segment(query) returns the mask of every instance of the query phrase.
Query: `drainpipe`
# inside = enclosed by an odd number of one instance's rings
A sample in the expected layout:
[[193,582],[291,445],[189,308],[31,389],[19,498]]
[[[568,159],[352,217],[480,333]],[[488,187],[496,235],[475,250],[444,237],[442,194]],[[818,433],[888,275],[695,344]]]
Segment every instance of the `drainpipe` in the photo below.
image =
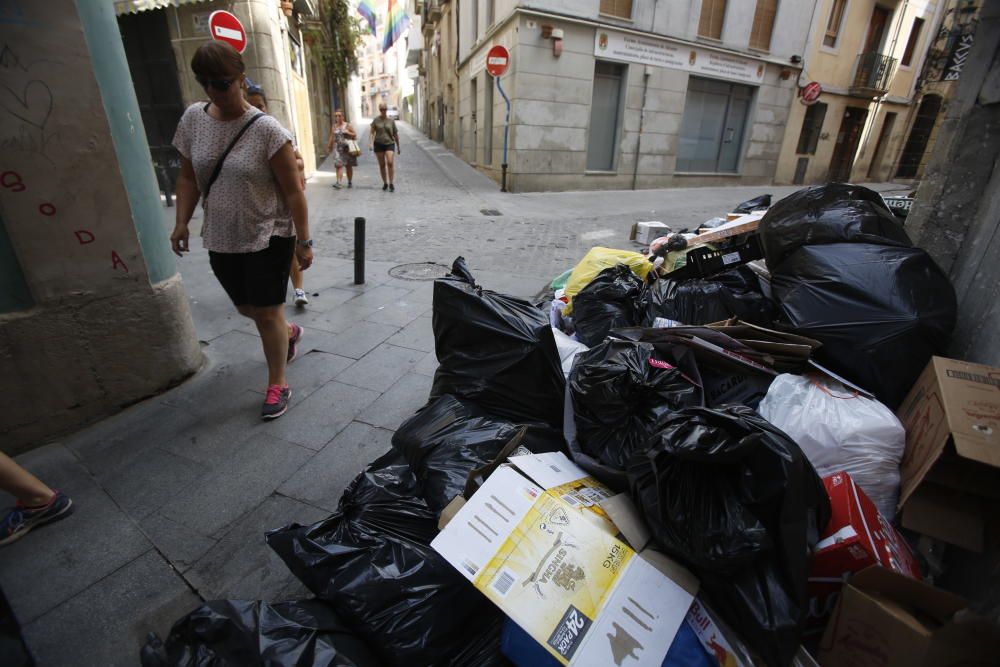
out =
[[641,139],[643,130],[649,77],[650,77],[649,66],[644,66],[643,77],[643,89],[636,149],[634,161],[631,189],[636,191],[638,166],[641,154]]

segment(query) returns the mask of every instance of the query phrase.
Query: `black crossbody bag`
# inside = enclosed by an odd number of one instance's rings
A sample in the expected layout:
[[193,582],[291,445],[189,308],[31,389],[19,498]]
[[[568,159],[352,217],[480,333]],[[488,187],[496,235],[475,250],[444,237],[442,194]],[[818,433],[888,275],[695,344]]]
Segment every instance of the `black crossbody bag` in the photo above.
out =
[[[265,115],[262,112],[255,115],[246,122],[229,144],[217,162],[205,188],[203,195],[203,202],[207,200],[212,186],[219,176],[224,162],[226,158],[239,140],[252,124]],[[204,108],[206,113],[210,104],[207,104]]]

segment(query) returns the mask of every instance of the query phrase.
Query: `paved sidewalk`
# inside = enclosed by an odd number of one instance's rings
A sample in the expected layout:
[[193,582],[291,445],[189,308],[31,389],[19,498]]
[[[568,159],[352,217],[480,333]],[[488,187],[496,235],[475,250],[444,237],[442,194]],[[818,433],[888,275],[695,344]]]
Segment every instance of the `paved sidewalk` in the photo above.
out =
[[[765,190],[782,195],[796,188],[727,188],[608,193],[509,194],[445,149],[404,125],[396,193],[383,193],[373,155],[364,153],[351,190],[333,190],[333,166],[324,165],[307,187],[317,260],[305,277],[311,302],[305,309],[288,308],[290,318],[306,327],[299,359],[289,369],[293,406],[281,419],[265,424],[258,417],[267,373],[253,324],[237,315],[208,268],[207,254],[195,238],[192,252],[179,262],[205,357],[205,367],[186,383],[84,430],[21,456],[18,461],[74,499],[77,512],[69,519],[36,532],[0,552],[0,581],[39,665],[135,665],[146,634],[153,629],[165,637],[172,622],[207,598],[280,600],[308,595],[263,541],[264,531],[293,522],[310,523],[334,510],[343,488],[365,465],[388,449],[393,429],[426,401],[436,363],[431,326],[432,283],[398,279],[388,270],[406,262],[449,262],[464,253],[481,284],[498,291],[529,297],[595,244],[630,247],[626,230],[637,219],[685,220],[695,224]],[[353,217],[368,218],[367,283],[352,285]],[[166,208],[165,225],[172,226],[173,209]]]

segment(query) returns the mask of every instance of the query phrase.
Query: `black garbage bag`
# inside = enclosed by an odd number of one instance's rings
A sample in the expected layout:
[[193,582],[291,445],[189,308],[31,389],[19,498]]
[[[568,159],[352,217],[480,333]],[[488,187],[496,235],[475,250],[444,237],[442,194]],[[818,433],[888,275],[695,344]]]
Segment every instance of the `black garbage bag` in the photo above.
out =
[[831,183],[802,189],[782,199],[769,209],[762,219],[758,230],[768,267],[773,272],[788,255],[801,246],[850,242],[909,247],[912,243],[899,221],[886,207],[880,195],[865,187],[842,183]]
[[492,416],[473,403],[445,395],[434,400],[400,425],[392,439],[392,447],[404,455],[421,486],[420,494],[432,510],[439,512],[456,496],[463,493],[469,473],[494,461],[504,448],[524,426],[526,430],[521,445],[536,453],[566,450],[562,433],[545,424],[520,425]]
[[709,278],[684,280],[661,279],[652,284],[646,292],[643,325],[649,327],[654,326],[655,318],[664,318],[690,325],[701,325],[722,321],[734,316],[744,321],[763,326],[772,326],[776,316],[775,304],[762,293],[756,275],[748,267],[741,267]]
[[[357,633],[377,655],[380,665],[407,667],[418,665],[478,665],[483,653],[498,652],[500,612],[429,545],[437,533],[437,513],[415,494],[418,484],[399,452],[391,451],[373,463],[346,488],[336,513],[312,526],[291,525],[269,532],[265,539],[300,581],[321,599],[328,601],[353,632]],[[456,656],[469,656],[469,662],[460,662]]]
[[580,449],[601,463],[623,473],[632,454],[644,446],[661,416],[689,406],[702,405],[702,392],[675,364],[673,359],[667,360],[652,344],[621,340],[608,340],[593,348],[579,354],[570,375],[569,386],[573,404],[577,439]]
[[208,602],[175,622],[165,643],[153,634],[141,653],[141,664],[146,667],[377,667],[381,664],[364,643],[351,632],[328,604],[318,600],[303,600],[269,604],[261,601],[217,600]]
[[431,393],[431,399],[447,394],[474,401],[492,414],[519,422],[543,422],[561,430],[563,413],[564,378],[559,355],[547,313],[525,300],[485,290],[476,285],[463,259],[459,257],[453,264],[452,275],[434,282],[433,319],[436,352],[439,363]]
[[733,209],[732,213],[747,214],[760,209],[766,209],[771,206],[772,196],[771,194],[765,194],[743,202]]
[[645,285],[644,281],[625,264],[619,264],[602,271],[573,298],[573,309],[572,314],[577,337],[585,344],[592,347],[602,342],[610,330],[615,328],[634,326],[640,323],[642,315],[642,302]]
[[772,273],[771,286],[784,320],[799,333],[819,340],[823,345],[814,354],[820,363],[874,394],[891,409],[897,408],[933,354],[943,354],[956,321],[957,302],[951,282],[923,249],[864,244],[842,243],[798,248]]
[[645,450],[635,453],[628,468],[633,497],[642,511],[659,546],[692,568],[717,612],[772,665],[788,665],[800,645],[800,630],[807,608],[808,553],[830,516],[829,500],[820,479],[798,446],[790,438],[747,407],[732,406],[719,410],[697,407],[664,416]]

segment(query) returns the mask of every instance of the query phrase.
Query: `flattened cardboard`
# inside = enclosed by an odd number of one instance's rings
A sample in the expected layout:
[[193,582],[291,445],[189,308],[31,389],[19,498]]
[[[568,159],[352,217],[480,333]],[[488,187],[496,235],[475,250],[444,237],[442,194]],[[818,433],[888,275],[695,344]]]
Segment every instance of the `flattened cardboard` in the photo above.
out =
[[981,551],[983,547],[985,514],[981,510],[983,497],[996,501],[1000,480],[1000,369],[934,356],[896,413],[907,431],[906,449],[902,460],[900,504],[903,526],[974,551]]

